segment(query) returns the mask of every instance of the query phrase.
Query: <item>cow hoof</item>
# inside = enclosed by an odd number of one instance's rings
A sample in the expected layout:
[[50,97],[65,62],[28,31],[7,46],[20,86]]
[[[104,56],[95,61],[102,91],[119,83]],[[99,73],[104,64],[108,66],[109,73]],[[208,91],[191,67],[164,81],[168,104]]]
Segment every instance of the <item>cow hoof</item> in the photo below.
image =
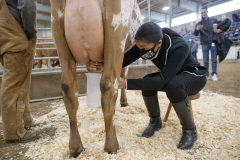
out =
[[124,102],[119,103],[121,104],[121,107],[127,107],[128,106],[128,102],[126,101]]
[[76,151],[70,150],[70,157],[72,157],[77,158],[85,149],[82,147],[77,150]]
[[106,149],[103,150],[109,154],[117,154],[117,150],[121,149],[120,148],[118,145],[117,149],[104,148]]
[[108,152],[108,154],[117,154],[117,150],[116,152]]

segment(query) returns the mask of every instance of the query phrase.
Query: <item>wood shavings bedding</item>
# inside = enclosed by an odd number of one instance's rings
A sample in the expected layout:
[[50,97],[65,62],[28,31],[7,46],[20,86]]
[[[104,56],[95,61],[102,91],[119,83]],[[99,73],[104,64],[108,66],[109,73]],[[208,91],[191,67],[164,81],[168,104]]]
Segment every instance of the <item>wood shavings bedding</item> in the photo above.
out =
[[[239,133],[240,129],[240,99],[209,92],[201,92],[200,99],[192,101],[193,111],[198,133],[198,139],[192,149],[188,150],[180,150],[176,148],[181,136],[181,128],[180,123],[174,111],[172,109],[165,127],[155,133],[153,137],[149,138],[137,137],[147,125],[149,120],[145,106],[141,96],[141,92],[135,91],[127,91],[128,99],[130,106],[121,108],[118,99],[116,107],[115,119],[116,131],[119,143],[121,147],[117,154],[108,154],[103,151],[105,138],[105,132],[103,116],[101,108],[90,108],[86,106],[86,97],[79,97],[79,107],[77,115],[78,119],[78,126],[83,145],[86,149],[77,159],[85,160],[94,159],[109,159],[113,160],[126,159],[224,159],[233,160],[240,159],[240,137]],[[55,108],[51,113],[38,117],[34,117],[40,125],[34,129],[37,130],[48,128],[55,128],[55,136],[52,138],[47,135],[41,135],[42,137],[35,142],[24,144],[25,147],[30,147],[25,156],[31,159],[46,160],[52,160],[69,159],[68,140],[69,142],[69,125],[68,116],[62,101],[61,102],[52,104],[51,107]],[[166,97],[165,93],[159,92],[158,94],[161,111],[161,116],[163,120],[169,102]]]

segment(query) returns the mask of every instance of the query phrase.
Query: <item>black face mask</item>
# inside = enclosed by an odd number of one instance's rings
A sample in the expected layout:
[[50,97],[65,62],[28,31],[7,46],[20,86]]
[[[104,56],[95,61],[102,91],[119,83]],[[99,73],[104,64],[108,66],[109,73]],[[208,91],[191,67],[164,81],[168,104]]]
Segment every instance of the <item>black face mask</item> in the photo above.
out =
[[155,52],[154,53],[155,46],[156,48],[157,42],[151,49],[147,50],[143,49],[139,49],[140,51],[141,58],[145,59],[146,61],[147,59],[150,60],[154,59],[154,56],[158,53],[159,49]]

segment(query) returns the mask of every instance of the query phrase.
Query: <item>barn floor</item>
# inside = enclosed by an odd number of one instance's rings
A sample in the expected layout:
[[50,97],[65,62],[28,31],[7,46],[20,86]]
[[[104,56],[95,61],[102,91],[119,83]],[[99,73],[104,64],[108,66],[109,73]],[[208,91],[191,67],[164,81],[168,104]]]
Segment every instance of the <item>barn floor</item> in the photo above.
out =
[[[239,136],[240,127],[240,62],[231,60],[220,63],[219,68],[219,81],[215,82],[209,80],[205,88],[201,93],[201,98],[192,102],[194,114],[199,136],[194,146],[191,150],[178,150],[176,146],[181,136],[181,127],[174,111],[171,112],[166,126],[159,131],[151,138],[137,137],[148,124],[148,116],[139,91],[127,91],[128,98],[130,106],[122,109],[119,104],[119,100],[117,101],[115,121],[117,135],[120,146],[121,147],[117,154],[111,155],[103,152],[105,137],[104,123],[101,108],[88,108],[86,105],[86,97],[79,97],[79,109],[77,114],[79,129],[83,144],[86,150],[76,159],[171,159],[213,159],[236,160],[240,160],[240,134]],[[6,144],[3,140],[1,118],[0,119],[0,160],[15,159],[28,160],[52,160],[69,159],[68,149],[69,133],[69,127],[68,118],[62,100],[44,102],[31,103],[33,117],[36,121],[36,126],[32,129],[40,131],[41,138],[34,142],[23,144]],[[168,101],[164,93],[159,93],[159,101],[161,109],[161,116],[163,118],[167,108]]]

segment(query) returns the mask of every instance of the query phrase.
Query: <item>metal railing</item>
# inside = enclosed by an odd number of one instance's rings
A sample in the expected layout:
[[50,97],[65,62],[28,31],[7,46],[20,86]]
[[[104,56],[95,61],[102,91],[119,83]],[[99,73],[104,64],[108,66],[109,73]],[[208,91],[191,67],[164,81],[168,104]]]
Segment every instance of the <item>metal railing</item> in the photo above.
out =
[[[57,73],[62,72],[61,67],[55,66],[56,67],[52,66],[51,60],[55,60],[59,58],[58,56],[53,56],[55,57],[35,57],[33,62],[35,62],[39,60],[47,60],[47,65],[42,68],[33,68],[32,70],[32,74],[42,74],[53,73]],[[85,71],[86,69],[85,65],[78,65],[76,62],[76,70],[79,71]]]
[[47,31],[51,30],[51,28],[36,28],[37,31]]
[[54,44],[55,46],[55,43],[53,42],[39,42],[35,45],[47,45]]
[[[32,74],[42,74],[53,73],[57,73],[61,72],[61,67],[53,67],[51,61],[52,60],[59,59],[59,57],[58,56],[55,56],[51,57],[34,57],[33,64],[37,62],[39,60],[47,60],[47,66],[45,66],[42,68],[37,68],[33,67],[32,70]],[[56,48],[51,46],[51,47],[42,48],[38,48],[38,45],[55,45],[53,38],[37,38],[37,40],[52,40],[52,42],[37,42],[36,46],[36,50],[56,50]],[[76,64],[76,67],[77,71],[82,71],[86,70],[86,69],[85,65],[80,65]],[[39,28],[35,29],[38,31],[51,31],[51,28]],[[2,77],[3,69],[3,68],[0,63],[0,77]],[[134,61],[132,65],[140,65],[136,62],[140,60],[137,60],[135,63]],[[147,65],[146,63],[145,65]]]

